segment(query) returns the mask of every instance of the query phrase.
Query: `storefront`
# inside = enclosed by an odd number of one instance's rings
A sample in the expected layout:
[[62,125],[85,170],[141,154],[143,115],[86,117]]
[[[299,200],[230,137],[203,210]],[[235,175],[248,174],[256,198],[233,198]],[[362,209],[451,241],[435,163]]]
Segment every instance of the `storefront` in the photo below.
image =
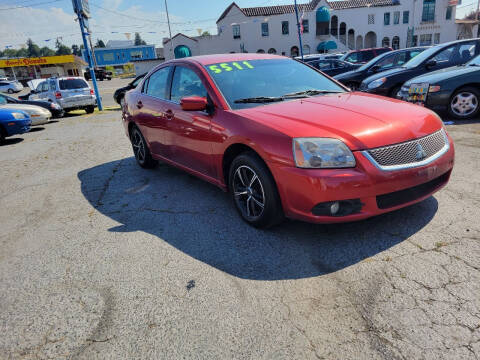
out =
[[29,58],[0,59],[0,77],[6,77],[9,79],[21,81],[23,83],[32,79],[48,78],[54,76],[83,76],[83,68],[85,68],[87,64],[82,58],[72,55],[62,55],[58,56],[54,56]]

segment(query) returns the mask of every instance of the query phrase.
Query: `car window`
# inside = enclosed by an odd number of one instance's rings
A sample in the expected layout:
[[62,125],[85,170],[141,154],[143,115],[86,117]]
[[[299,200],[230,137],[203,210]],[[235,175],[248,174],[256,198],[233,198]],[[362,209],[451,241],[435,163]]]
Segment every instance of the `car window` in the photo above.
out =
[[331,62],[329,61],[323,60],[325,61],[318,61],[313,63],[314,67],[315,67],[320,70],[326,70],[331,69]]
[[145,87],[144,91],[147,95],[155,97],[162,99],[168,99],[167,90],[167,83],[170,71],[170,67],[165,67],[160,69],[151,75],[147,80],[148,82]]
[[48,90],[52,91],[55,91],[56,89],[56,85],[55,80],[50,80],[49,82],[49,86],[47,86],[47,92]]
[[59,80],[59,86],[60,90],[67,90],[78,89],[87,88],[89,87],[87,82],[86,81],[82,79],[78,79],[74,78],[75,79],[63,79]]
[[361,61],[360,57],[360,53],[358,52],[348,55],[345,59],[345,61],[352,62],[352,63],[356,63]]
[[4,82],[0,82],[0,86],[4,86],[8,84]]
[[406,63],[409,59],[409,55],[407,51],[396,54],[394,64],[394,66],[401,66]]
[[423,51],[419,50],[413,50],[415,51],[410,51],[409,56],[410,56],[409,59],[411,59],[415,57],[421,53]]
[[460,44],[458,51],[459,59],[460,57],[459,62],[461,63],[465,63],[469,61],[475,56],[476,48],[476,42],[472,42],[470,43]]
[[454,50],[456,46],[454,45],[455,46],[451,46],[443,50],[433,57],[432,59],[436,61],[438,65],[439,64],[449,62],[452,57],[453,53],[454,55]]
[[[7,104],[7,100],[2,96],[0,96],[0,105],[4,105]],[[0,84],[1,86],[1,82]]]
[[139,78],[137,78],[137,79],[133,81],[131,85],[135,87],[140,83],[143,78],[143,76]]
[[180,66],[176,66],[172,82],[171,96],[171,100],[179,103],[182,98],[188,96],[194,96],[207,97],[207,92],[201,80],[194,71],[188,68]]
[[346,67],[344,63],[339,61],[333,60],[332,62],[331,60],[331,65],[332,69],[338,69]]
[[40,83],[39,83],[36,89],[37,92],[43,92],[44,90],[44,86],[46,83],[47,82],[42,82]]
[[395,55],[390,55],[392,56],[387,56],[381,60],[377,62],[376,66],[383,70],[384,69],[388,69],[393,67],[395,63]]
[[362,57],[361,61],[364,62],[365,62],[369,61],[375,57],[375,54],[373,50],[362,51]]

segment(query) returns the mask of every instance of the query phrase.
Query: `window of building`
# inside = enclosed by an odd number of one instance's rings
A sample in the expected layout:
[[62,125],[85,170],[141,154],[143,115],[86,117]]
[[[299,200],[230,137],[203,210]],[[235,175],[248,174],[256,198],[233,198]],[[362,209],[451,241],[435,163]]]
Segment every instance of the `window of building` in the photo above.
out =
[[276,49],[272,48],[271,47],[268,51],[269,54],[276,54]]
[[403,14],[403,24],[408,24],[409,22],[409,11],[404,11]]
[[398,50],[400,47],[400,38],[398,36],[394,36],[392,40],[392,46],[393,50]]
[[309,24],[308,19],[304,19],[302,22],[303,28],[303,33],[309,33]]
[[420,46],[428,46],[432,45],[432,34],[424,34],[420,35]]
[[288,35],[289,33],[289,22],[287,21],[282,21],[282,34],[284,35]]
[[435,4],[436,0],[424,0],[423,2],[422,21],[425,22],[434,22],[435,18]]
[[130,53],[130,58],[133,59],[142,59],[143,55],[142,51],[140,50],[132,50]]
[[388,37],[384,37],[382,41],[382,47],[389,47],[390,45],[390,39]]
[[369,14],[368,17],[368,22],[369,26],[370,24],[374,24],[375,22],[375,14]]
[[434,44],[440,44],[440,33],[435,33],[434,36]]
[[414,47],[418,46],[418,36],[416,35],[415,34],[412,38],[412,45],[410,46]]
[[233,37],[235,39],[239,39],[241,38],[240,29],[240,25],[238,24],[234,24],[236,25],[232,25]]
[[394,23],[395,25],[399,24],[400,18],[400,13],[399,11],[395,11],[394,14]]
[[390,13],[388,12],[389,13],[384,13],[384,25],[390,25]]
[[452,14],[453,8],[452,6],[448,6],[447,8],[446,15],[446,20],[451,20],[452,18]]
[[262,23],[261,26],[261,30],[262,36],[267,37],[265,36],[269,36],[269,30],[268,23]]
[[103,61],[108,62],[113,62],[114,60],[114,54],[112,53],[104,53],[103,56]]

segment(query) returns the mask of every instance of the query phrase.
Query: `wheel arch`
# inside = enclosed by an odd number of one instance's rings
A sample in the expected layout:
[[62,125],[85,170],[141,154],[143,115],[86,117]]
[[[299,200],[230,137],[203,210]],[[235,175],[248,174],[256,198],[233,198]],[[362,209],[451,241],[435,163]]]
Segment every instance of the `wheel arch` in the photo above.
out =
[[456,92],[463,88],[468,87],[473,87],[480,91],[480,82],[470,82],[472,83],[461,84],[456,87],[451,93],[450,100]]

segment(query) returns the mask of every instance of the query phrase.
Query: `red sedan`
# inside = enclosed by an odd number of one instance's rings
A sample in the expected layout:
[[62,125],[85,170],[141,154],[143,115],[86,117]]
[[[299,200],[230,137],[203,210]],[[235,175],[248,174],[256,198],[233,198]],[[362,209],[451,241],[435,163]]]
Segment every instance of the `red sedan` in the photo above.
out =
[[178,59],[164,63],[152,70],[136,88],[127,93],[123,113],[124,124],[138,164],[144,168],[153,167],[158,160],[178,167],[216,185],[229,192],[240,215],[248,223],[256,227],[267,227],[278,223],[285,217],[318,223],[332,223],[359,220],[414,204],[428,197],[448,182],[454,164],[454,146],[440,119],[431,111],[397,100],[349,91],[345,87],[305,64],[283,57],[264,54],[225,54]]

